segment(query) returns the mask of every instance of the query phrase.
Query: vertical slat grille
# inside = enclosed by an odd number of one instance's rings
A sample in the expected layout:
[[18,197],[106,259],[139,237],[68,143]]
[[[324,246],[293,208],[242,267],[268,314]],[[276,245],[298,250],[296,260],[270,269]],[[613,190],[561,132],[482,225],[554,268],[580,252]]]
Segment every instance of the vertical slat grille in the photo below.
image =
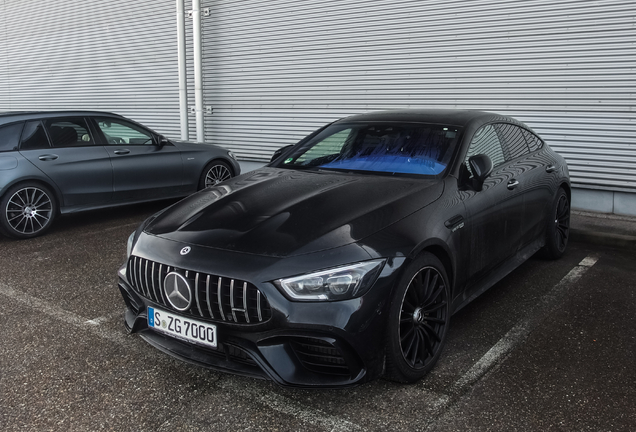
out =
[[265,322],[271,317],[271,310],[267,301],[260,291],[255,287],[247,282],[188,270],[175,268],[138,257],[133,255],[128,262],[127,269],[131,285],[136,292],[146,298],[168,308],[172,308],[165,297],[163,281],[168,273],[175,271],[184,276],[188,281],[192,291],[193,298],[191,307],[182,313],[205,319],[226,321],[243,324],[253,324]]

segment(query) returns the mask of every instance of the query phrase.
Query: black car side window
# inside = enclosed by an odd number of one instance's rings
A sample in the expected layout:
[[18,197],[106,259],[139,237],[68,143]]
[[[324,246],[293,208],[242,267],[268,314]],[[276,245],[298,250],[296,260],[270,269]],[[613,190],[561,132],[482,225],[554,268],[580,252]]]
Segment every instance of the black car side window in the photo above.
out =
[[126,122],[111,118],[96,118],[95,120],[99,128],[105,137],[106,141],[109,145],[119,145],[123,144],[136,145],[154,145],[154,140],[152,134],[148,131],[131,123]]
[[528,145],[531,152],[539,149],[543,147],[543,141],[537,136],[528,130],[522,129],[523,134],[526,140]]
[[22,132],[20,150],[30,150],[51,148],[48,139],[41,121],[37,120],[35,121],[30,121],[26,123]]
[[466,166],[470,171],[470,166],[468,163],[468,159],[472,156],[479,154],[485,154],[490,158],[493,164],[493,168],[505,161],[502,145],[498,135],[493,125],[485,125],[476,132],[475,133],[471,141],[465,161]]
[[504,155],[506,161],[512,160],[529,153],[529,148],[523,135],[521,128],[515,125],[504,123],[494,125],[503,143]]
[[92,145],[94,142],[84,119],[80,118],[68,119],[51,119],[45,120],[45,124],[48,131],[53,146],[58,148],[65,147],[85,146]]
[[20,121],[20,123],[13,124],[0,127],[0,152],[8,151],[17,150],[20,139],[20,137],[24,123]]

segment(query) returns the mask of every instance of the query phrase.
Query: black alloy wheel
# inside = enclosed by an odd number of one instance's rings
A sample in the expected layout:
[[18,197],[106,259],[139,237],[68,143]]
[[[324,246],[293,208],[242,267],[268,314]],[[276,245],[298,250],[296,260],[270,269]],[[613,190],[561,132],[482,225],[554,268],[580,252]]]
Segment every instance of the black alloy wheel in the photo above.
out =
[[54,196],[49,189],[39,184],[30,183],[15,186],[7,191],[0,201],[1,208],[0,221],[0,231],[7,236],[15,238],[23,239],[35,237],[42,234],[49,228],[53,221],[56,211],[56,204]]
[[410,265],[402,279],[390,311],[387,346],[387,362],[386,377],[399,382],[415,382],[424,376],[436,363],[443,349],[450,320],[449,285],[444,267],[434,255],[425,253]]
[[199,184],[199,189],[201,189],[213,186],[232,177],[233,175],[232,170],[228,164],[222,161],[213,161],[206,166],[203,171]]
[[566,193],[561,187],[555,197],[546,228],[546,237],[544,251],[544,255],[550,259],[558,259],[564,254],[568,244],[570,229],[570,203]]

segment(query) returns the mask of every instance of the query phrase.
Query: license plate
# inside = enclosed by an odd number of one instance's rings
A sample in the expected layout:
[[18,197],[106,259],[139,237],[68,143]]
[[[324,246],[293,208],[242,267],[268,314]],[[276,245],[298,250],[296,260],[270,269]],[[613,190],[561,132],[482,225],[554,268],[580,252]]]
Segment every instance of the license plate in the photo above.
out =
[[213,348],[217,348],[217,337],[216,326],[214,325],[187,318],[164,311],[156,308],[148,307],[148,326],[155,330],[173,337],[193,343]]

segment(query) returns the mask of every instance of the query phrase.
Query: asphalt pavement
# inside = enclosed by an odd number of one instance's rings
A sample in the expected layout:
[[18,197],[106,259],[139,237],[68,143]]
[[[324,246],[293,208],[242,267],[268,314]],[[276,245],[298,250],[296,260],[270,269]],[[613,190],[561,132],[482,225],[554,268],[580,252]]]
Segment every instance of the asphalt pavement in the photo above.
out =
[[573,212],[571,244],[562,260],[548,261],[535,256],[453,317],[448,342],[439,363],[429,375],[415,385],[401,385],[381,380],[345,390],[285,390],[270,382],[219,373],[177,361],[151,347],[136,335],[127,335],[122,324],[124,305],[116,285],[116,271],[125,259],[126,237],[145,217],[166,206],[167,202],[66,216],[58,220],[48,235],[27,241],[14,241],[0,237],[0,331],[0,430],[5,431],[163,431],[374,431],[397,430],[430,431],[636,431],[636,218]]

